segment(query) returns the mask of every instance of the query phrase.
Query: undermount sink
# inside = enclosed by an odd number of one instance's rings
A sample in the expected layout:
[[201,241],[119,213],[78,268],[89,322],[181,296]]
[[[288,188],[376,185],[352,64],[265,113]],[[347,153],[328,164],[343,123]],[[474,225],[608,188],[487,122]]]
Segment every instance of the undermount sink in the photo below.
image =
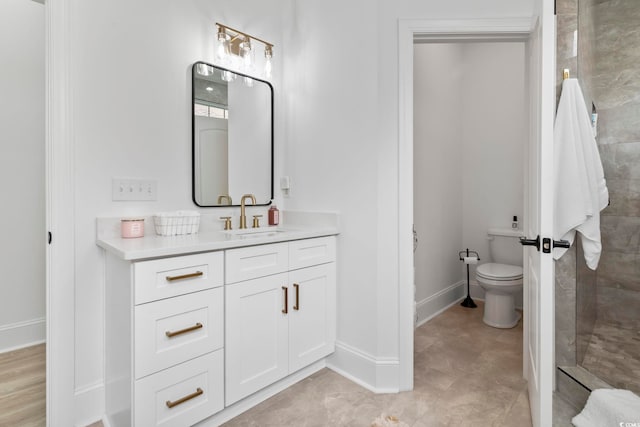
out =
[[263,227],[259,228],[253,228],[230,230],[225,230],[222,232],[230,236],[247,237],[263,237],[272,236],[286,231],[284,229],[272,227]]

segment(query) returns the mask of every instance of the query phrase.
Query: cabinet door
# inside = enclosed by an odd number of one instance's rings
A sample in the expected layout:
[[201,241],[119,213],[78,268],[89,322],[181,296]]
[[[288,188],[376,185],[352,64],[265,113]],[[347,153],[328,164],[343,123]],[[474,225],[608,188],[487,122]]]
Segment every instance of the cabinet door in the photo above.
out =
[[289,298],[290,309],[289,324],[289,372],[292,373],[326,356],[335,351],[336,323],[336,282],[335,263],[330,263],[317,266],[289,272],[290,293]]
[[[285,291],[283,287],[287,289],[287,274],[283,273],[225,286],[226,315],[225,330],[225,401],[227,406],[260,389],[286,376],[288,372],[287,348],[288,334],[288,314],[283,313],[285,306]],[[289,288],[289,300],[291,296]]]

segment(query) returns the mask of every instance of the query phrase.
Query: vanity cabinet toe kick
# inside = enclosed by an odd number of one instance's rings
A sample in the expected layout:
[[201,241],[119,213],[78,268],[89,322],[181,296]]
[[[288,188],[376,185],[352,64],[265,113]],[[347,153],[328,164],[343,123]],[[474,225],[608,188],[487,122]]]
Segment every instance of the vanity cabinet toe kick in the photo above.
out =
[[322,359],[335,350],[336,302],[335,236],[330,236],[155,259],[130,262],[108,252],[106,258],[105,365],[106,415],[111,426],[186,426],[195,424],[216,414],[216,419],[225,414],[225,408],[309,365]]

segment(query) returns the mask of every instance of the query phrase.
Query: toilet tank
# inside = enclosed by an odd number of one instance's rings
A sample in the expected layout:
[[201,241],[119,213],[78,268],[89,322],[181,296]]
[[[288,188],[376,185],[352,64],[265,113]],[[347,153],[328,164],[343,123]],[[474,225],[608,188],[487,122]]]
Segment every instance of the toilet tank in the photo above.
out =
[[487,233],[489,241],[489,251],[492,262],[521,266],[523,265],[523,251],[519,239],[523,235],[523,231],[519,230],[502,228],[490,228]]

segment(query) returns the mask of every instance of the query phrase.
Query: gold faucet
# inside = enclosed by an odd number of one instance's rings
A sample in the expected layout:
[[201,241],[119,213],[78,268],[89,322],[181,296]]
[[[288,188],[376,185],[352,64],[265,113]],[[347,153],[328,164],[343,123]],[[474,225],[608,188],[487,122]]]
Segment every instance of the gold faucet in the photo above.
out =
[[242,229],[246,229],[246,222],[245,205],[245,201],[247,198],[251,199],[253,205],[256,205],[256,200],[254,195],[252,194],[246,194],[242,196],[241,203],[240,225],[239,228]]

